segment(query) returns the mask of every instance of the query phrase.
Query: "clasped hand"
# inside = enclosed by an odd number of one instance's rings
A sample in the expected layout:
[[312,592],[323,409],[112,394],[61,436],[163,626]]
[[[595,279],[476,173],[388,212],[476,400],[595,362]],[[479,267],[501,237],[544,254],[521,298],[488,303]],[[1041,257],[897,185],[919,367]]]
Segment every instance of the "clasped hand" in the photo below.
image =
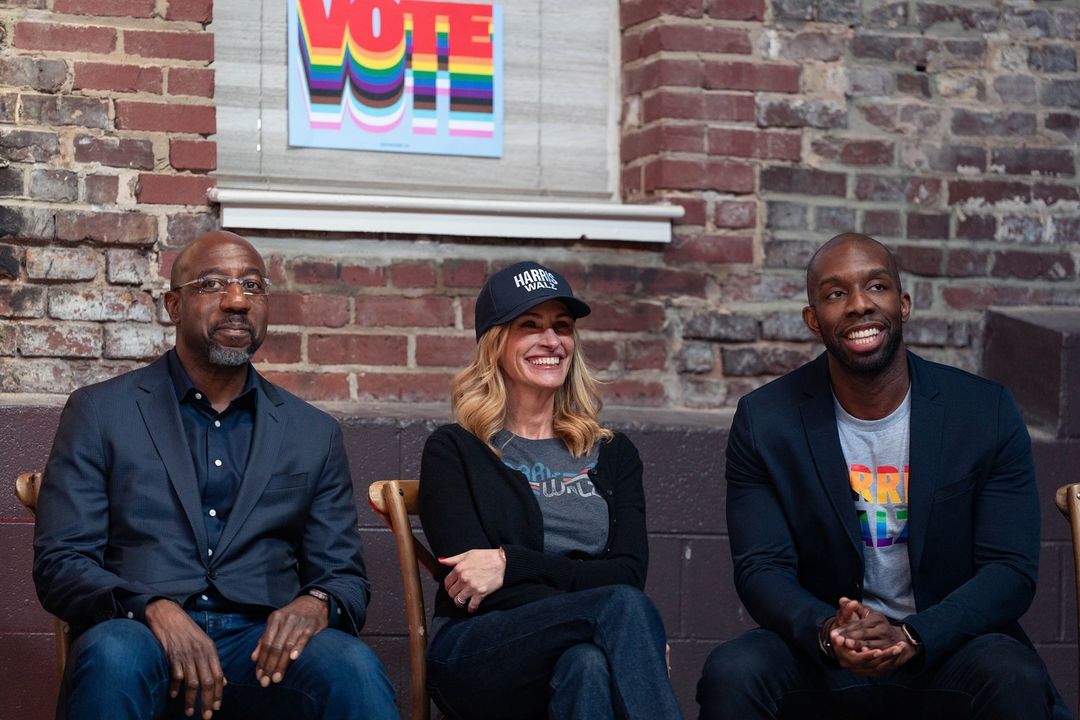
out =
[[[197,698],[201,698],[202,720],[210,720],[214,711],[220,710],[224,688],[227,684],[214,643],[180,606],[171,600],[159,599],[146,605],[146,623],[162,645],[170,668],[169,696],[176,699],[182,685],[184,689],[184,714],[189,717],[194,715]],[[311,637],[328,626],[328,608],[326,603],[311,596],[302,596],[269,615],[264,632],[251,656],[252,661],[256,663],[255,676],[263,687],[281,681],[290,663],[298,658]]]
[[475,612],[484,598],[502,587],[505,573],[506,563],[505,554],[501,548],[495,549],[474,549],[451,557],[437,558],[440,563],[452,569],[443,582],[445,589],[457,606],[467,609],[470,613]]
[[840,666],[856,675],[872,677],[884,675],[897,669],[911,660],[915,655],[915,650],[902,630],[881,613],[872,610],[856,600],[841,598],[838,610],[829,629],[829,635],[835,657]]

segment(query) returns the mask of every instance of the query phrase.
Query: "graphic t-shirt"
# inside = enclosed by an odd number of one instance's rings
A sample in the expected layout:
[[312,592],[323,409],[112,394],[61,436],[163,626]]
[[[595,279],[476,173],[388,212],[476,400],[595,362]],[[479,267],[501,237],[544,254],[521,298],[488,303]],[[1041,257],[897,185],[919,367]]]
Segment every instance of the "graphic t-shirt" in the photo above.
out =
[[902,618],[915,611],[908,551],[908,515],[910,420],[910,390],[901,405],[889,415],[877,420],[862,420],[849,415],[834,398],[834,402],[840,441],[848,468],[851,492],[862,533],[864,564],[864,605],[893,618]]
[[600,444],[595,444],[589,453],[579,458],[574,458],[562,441],[556,438],[536,440],[525,439],[504,430],[495,435],[494,444],[502,450],[504,464],[524,474],[539,505],[543,519],[545,552],[564,555],[578,551],[595,557],[605,549],[608,536],[608,505],[593,484],[588,473],[597,463]]

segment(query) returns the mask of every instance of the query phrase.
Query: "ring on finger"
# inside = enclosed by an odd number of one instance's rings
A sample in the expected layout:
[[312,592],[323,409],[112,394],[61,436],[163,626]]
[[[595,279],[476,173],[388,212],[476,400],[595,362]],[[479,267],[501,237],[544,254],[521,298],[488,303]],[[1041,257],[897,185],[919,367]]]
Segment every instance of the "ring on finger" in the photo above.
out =
[[463,607],[466,602],[466,598],[461,593],[455,597],[455,603],[459,606]]

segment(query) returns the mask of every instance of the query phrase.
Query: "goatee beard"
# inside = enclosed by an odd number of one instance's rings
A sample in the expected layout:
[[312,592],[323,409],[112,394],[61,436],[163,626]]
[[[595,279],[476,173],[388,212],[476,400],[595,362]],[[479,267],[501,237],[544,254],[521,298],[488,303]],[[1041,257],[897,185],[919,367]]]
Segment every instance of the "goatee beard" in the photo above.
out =
[[208,359],[211,365],[222,367],[236,367],[244,365],[249,362],[255,351],[254,345],[246,348],[230,348],[224,347],[215,343],[210,343],[208,350]]

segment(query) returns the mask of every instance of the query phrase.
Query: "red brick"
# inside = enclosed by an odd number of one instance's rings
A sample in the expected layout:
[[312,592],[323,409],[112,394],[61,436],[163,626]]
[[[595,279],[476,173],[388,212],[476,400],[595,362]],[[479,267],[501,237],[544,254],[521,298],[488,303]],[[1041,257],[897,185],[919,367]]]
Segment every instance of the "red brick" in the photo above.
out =
[[1001,251],[993,254],[991,276],[996,277],[1009,277],[1027,280],[1073,280],[1076,276],[1076,269],[1072,256],[1065,252],[1047,252]]
[[713,190],[721,192],[748,193],[754,190],[754,172],[751,166],[739,163],[713,159],[697,160],[674,159],[662,157],[648,163],[645,168],[645,188],[647,192],[658,188],[690,190]]
[[170,164],[175,170],[211,171],[216,169],[216,141],[203,141],[181,140],[174,139],[170,143]]
[[953,112],[951,128],[953,134],[958,135],[994,136],[1008,137],[1022,135],[1034,135],[1037,130],[1036,116],[1032,113],[1014,112],[1002,112],[998,113],[978,112],[958,109]]
[[406,298],[398,296],[357,296],[356,301],[356,324],[363,327],[378,327],[382,326],[403,327],[452,327],[454,323],[454,311],[450,298],[439,296],[428,296],[416,298]]
[[680,206],[684,209],[684,213],[683,217],[674,219],[673,223],[679,225],[692,225],[703,226],[706,222],[706,204],[705,200],[699,197],[689,196],[669,196],[664,199],[672,204]]
[[813,152],[824,158],[845,164],[858,166],[877,165],[892,165],[894,156],[894,143],[888,141],[868,140],[844,140],[836,138],[825,138],[812,143]]
[[0,156],[9,162],[47,162],[59,154],[59,139],[56,133],[10,129],[0,134]]
[[1054,175],[1075,176],[1075,157],[1072,151],[1067,149],[1020,148],[997,148],[991,152],[991,164],[1002,168],[1005,174],[1020,175]]
[[5,284],[0,285],[0,317],[15,318],[39,318],[44,316],[46,303],[46,288],[41,286]]
[[626,342],[625,363],[627,370],[662,370],[666,368],[669,343],[661,340],[635,340]]
[[116,125],[117,129],[201,134],[208,135],[216,133],[216,108],[212,105],[196,105],[176,103],[154,103],[118,100],[115,104],[116,108]]
[[623,95],[631,95],[663,87],[678,86],[701,87],[704,82],[704,67],[702,62],[695,58],[674,58],[660,57],[651,59],[643,64],[623,67]]
[[115,50],[117,42],[117,31],[110,27],[66,25],[42,22],[22,21],[15,24],[14,47],[27,50],[57,51],[70,52],[109,54]]
[[416,335],[415,359],[418,366],[438,366],[456,368],[466,367],[472,360],[476,350],[476,342],[475,337],[471,335],[467,337]]
[[126,64],[86,62],[76,62],[73,89],[86,89],[125,93],[140,92],[158,94],[162,93],[163,73],[160,67],[148,67]]
[[706,289],[706,276],[702,273],[677,270],[665,268],[645,268],[641,273],[642,292],[644,296],[649,297],[689,296],[704,297]]
[[1030,202],[1032,190],[1030,186],[1017,182],[992,181],[984,180],[950,180],[948,187],[948,201],[950,205],[954,205],[970,201],[992,204],[1008,200],[1017,200],[1021,202]]
[[971,240],[993,240],[996,234],[997,222],[994,217],[982,215],[969,215],[958,219],[956,234],[956,238]]
[[313,334],[308,337],[308,357],[311,362],[326,365],[406,365],[408,340],[404,335]]
[[298,333],[270,331],[267,335],[263,344],[253,358],[254,362],[261,363],[295,364],[301,362],[301,335]]
[[54,12],[64,14],[101,16],[147,18],[153,17],[155,5],[155,0],[55,0],[53,7]]
[[107,212],[65,211],[56,213],[56,239],[64,241],[82,241],[86,240],[105,244],[152,245],[157,239],[157,217],[139,212]]
[[626,265],[602,265],[598,264],[591,267],[589,273],[589,291],[597,295],[632,294],[636,289],[640,271],[637,267]]
[[710,128],[708,136],[710,155],[715,156],[749,157],[762,159],[799,160],[801,156],[801,132],[766,132],[755,130],[720,128]]
[[907,237],[917,239],[929,239],[946,240],[950,237],[949,230],[950,214],[937,214],[909,213],[907,217]]
[[168,75],[168,94],[173,95],[182,95],[212,98],[215,90],[215,73],[213,69],[207,68],[170,68]]
[[723,89],[788,93],[795,93],[799,91],[800,66],[794,65],[787,65],[768,63],[718,61],[705,63],[705,88],[710,89]]
[[373,267],[362,265],[342,264],[340,271],[340,279],[342,283],[352,286],[365,287],[383,287],[386,283],[386,267]]
[[448,260],[443,262],[441,267],[442,273],[442,280],[444,287],[453,288],[463,288],[480,289],[487,277],[487,265],[485,261],[479,260],[462,260]]
[[613,304],[597,300],[591,302],[592,311],[588,320],[588,327],[591,331],[610,330],[629,332],[654,332],[662,330],[667,321],[664,309],[661,305],[647,302],[630,302]]
[[899,212],[889,210],[868,210],[864,212],[862,232],[875,237],[880,236],[896,236],[900,234],[901,225]]
[[676,236],[670,245],[665,249],[664,258],[666,262],[744,263],[753,262],[753,238],[748,236],[706,235]]
[[270,320],[271,324],[329,327],[341,327],[349,323],[349,307],[348,298],[331,295],[307,295],[278,293],[274,292],[270,296]]
[[184,20],[198,22],[205,25],[211,22],[213,18],[212,9],[214,0],[168,0],[166,19],[171,20]]
[[430,289],[436,287],[437,274],[434,264],[430,262],[421,262],[397,262],[390,269],[392,285],[398,288],[417,288]]
[[766,192],[844,197],[846,193],[847,176],[841,173],[793,167],[767,167],[761,171],[761,191]]
[[752,96],[719,92],[686,91],[662,89],[644,98],[643,105],[643,118],[645,123],[666,119],[696,119],[711,122],[734,121],[750,122],[754,120],[755,112],[755,101]]
[[894,251],[899,261],[900,267],[903,272],[913,273],[924,276],[940,276],[944,258],[944,252],[941,248],[921,244],[919,245],[903,245],[896,247]]
[[904,202],[917,205],[934,205],[940,197],[942,184],[940,180],[915,177],[899,176],[857,175],[855,185],[855,197],[860,200],[867,200],[883,202]]
[[708,15],[713,18],[748,21],[763,20],[765,12],[765,0],[710,0],[708,4]]
[[324,401],[347,400],[351,399],[348,375],[343,373],[295,372],[284,372],[264,371],[263,375],[270,381],[308,401]]
[[294,281],[301,284],[316,284],[329,285],[337,284],[338,280],[339,266],[335,260],[298,259],[292,263],[291,267]]
[[688,17],[702,17],[702,0],[623,0],[620,4],[620,23],[623,28],[631,26],[662,15],[672,15]]
[[18,348],[21,355],[25,357],[100,357],[102,353],[102,327],[95,325],[55,324],[33,325],[22,322],[19,327]]
[[641,40],[641,55],[648,56],[663,51],[692,51],[729,54],[751,54],[752,48],[748,31],[742,28],[720,27],[697,22],[688,24],[684,23],[667,23],[656,25],[644,33]]
[[766,97],[758,100],[757,124],[762,127],[811,127],[821,129],[847,128],[847,111],[845,106],[831,101],[808,101],[801,98],[796,99],[780,97]]
[[115,203],[117,198],[119,183],[119,178],[115,175],[88,175],[85,179],[85,201],[92,204],[102,204]]
[[356,374],[358,400],[382,400],[402,402],[445,402],[449,395],[450,374],[434,373],[385,373],[364,372]]
[[636,167],[623,167],[620,173],[620,195],[625,200],[641,196],[643,192],[643,166]]
[[214,60],[214,34],[203,32],[181,32],[126,29],[124,33],[124,47],[127,54],[143,57],[211,62]]
[[611,405],[650,406],[655,407],[665,404],[665,393],[662,385],[657,382],[620,378],[604,384],[604,394],[606,402]]
[[624,163],[646,156],[671,152],[696,153],[702,154],[706,152],[705,135],[705,126],[700,124],[691,125],[662,123],[639,130],[626,133],[622,139],[621,158]]
[[99,163],[106,166],[139,169],[153,169],[155,165],[153,142],[147,139],[107,137],[99,137],[87,135],[78,135],[73,142],[76,161],[82,163]]
[[960,310],[984,310],[993,305],[1044,305],[1049,303],[1051,293],[1048,289],[994,285],[981,285],[961,287],[953,285],[941,288],[942,297],[948,306]]
[[1045,183],[1036,183],[1032,189],[1032,200],[1035,202],[1044,202],[1048,205],[1053,205],[1059,202],[1075,202],[1080,201],[1080,190],[1074,185],[1061,185]]
[[[954,248],[949,250],[946,260],[945,272],[948,277],[977,277],[986,275],[989,258],[989,253],[982,251],[963,248]],[[994,239],[992,235],[986,239]]]
[[618,350],[615,341],[601,340],[586,334],[587,339],[582,341],[579,346],[585,357],[587,366],[593,370],[604,370],[609,368],[618,360]]
[[208,190],[216,184],[216,178],[197,176],[186,176],[140,173],[136,189],[136,198],[142,204],[209,205],[207,194]]
[[714,222],[718,228],[747,228],[756,227],[757,221],[757,202],[716,201]]
[[[167,227],[165,241],[168,247],[179,247],[202,234],[219,228],[216,214],[209,211],[195,212],[175,212],[167,216]],[[277,270],[277,274],[271,274],[272,282],[281,283],[284,278],[280,271],[282,266],[280,258],[272,256],[266,260],[272,273]]]

